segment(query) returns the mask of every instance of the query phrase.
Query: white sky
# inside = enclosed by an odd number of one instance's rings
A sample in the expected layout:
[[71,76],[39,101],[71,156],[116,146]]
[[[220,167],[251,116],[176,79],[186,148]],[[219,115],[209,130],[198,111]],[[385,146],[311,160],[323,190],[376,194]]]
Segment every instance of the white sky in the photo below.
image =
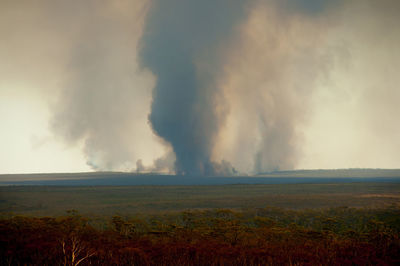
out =
[[86,165],[84,156],[78,147],[66,147],[62,142],[57,142],[48,129],[48,121],[49,117],[48,104],[43,97],[43,95],[37,94],[36,90],[27,86],[23,87],[7,87],[3,85],[0,88],[0,119],[1,123],[0,144],[1,149],[0,154],[0,173],[30,173],[53,172],[71,172],[88,171],[91,169]]

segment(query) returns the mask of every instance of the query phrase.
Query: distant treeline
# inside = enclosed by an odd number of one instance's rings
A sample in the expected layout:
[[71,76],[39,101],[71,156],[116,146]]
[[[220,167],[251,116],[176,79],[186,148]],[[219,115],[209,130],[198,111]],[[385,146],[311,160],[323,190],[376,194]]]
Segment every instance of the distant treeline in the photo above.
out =
[[328,183],[371,182],[383,182],[400,183],[400,169],[338,169],[336,170],[309,170],[279,171],[260,173],[256,175],[242,175],[238,174],[233,176],[201,176],[179,175],[170,175],[155,173],[105,172],[72,173],[36,174],[18,174],[0,175],[0,186],[21,185],[67,186],[114,186],[137,185],[213,185],[236,184],[288,184],[317,183],[321,184]]
[[342,177],[355,178],[371,178],[394,177],[400,177],[400,169],[383,169],[361,168],[351,168],[347,169],[323,169],[301,170],[279,171],[266,172],[257,174],[257,176],[265,176],[271,177],[275,176],[286,177],[308,177],[331,178],[338,178]]
[[17,216],[0,220],[0,253],[1,265],[400,265],[400,210],[397,206],[381,209],[356,209],[344,207],[319,210],[307,210],[295,211],[269,207],[242,211],[234,211],[227,209],[219,209],[200,211],[189,211],[159,215],[152,215],[140,217],[128,217],[114,216],[102,221],[91,220],[71,209],[65,217],[35,217]]

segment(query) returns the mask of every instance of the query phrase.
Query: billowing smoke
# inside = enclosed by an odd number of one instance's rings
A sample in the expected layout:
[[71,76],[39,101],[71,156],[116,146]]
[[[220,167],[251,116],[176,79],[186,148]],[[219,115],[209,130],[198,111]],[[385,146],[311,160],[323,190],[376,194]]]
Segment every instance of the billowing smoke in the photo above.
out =
[[67,43],[68,60],[65,64],[64,80],[61,85],[61,92],[58,100],[53,106],[53,116],[51,122],[51,129],[68,144],[82,145],[89,166],[95,170],[130,170],[135,169],[135,161],[142,158],[142,163],[151,163],[155,154],[162,155],[162,151],[147,125],[147,118],[151,96],[151,90],[154,80],[150,73],[138,69],[136,57],[136,45],[141,35],[141,31],[148,5],[146,1],[90,1],[82,1],[47,3],[46,7],[50,8],[52,12],[64,12],[65,16],[53,19],[55,29],[59,30],[62,23],[70,23],[74,26],[66,29],[73,33]]
[[[253,166],[250,172],[259,172],[277,169],[289,169],[294,167],[298,157],[297,149],[298,139],[296,132],[297,121],[302,119],[305,101],[319,73],[324,71],[325,65],[329,63],[317,49],[319,42],[318,37],[312,36],[319,28],[318,24],[307,25],[327,9],[329,5],[337,1],[228,1],[221,0],[193,1],[177,0],[171,1],[154,0],[147,18],[141,45],[140,56],[142,65],[151,70],[158,80],[154,89],[150,119],[154,132],[171,144],[176,156],[176,172],[183,174],[232,174],[237,171],[224,159],[228,157],[240,165],[231,155],[241,156],[241,160],[251,160]],[[224,152],[225,137],[234,132],[239,133],[234,143],[228,144],[232,154]],[[244,120],[235,128],[223,129],[231,116]],[[232,74],[237,81],[227,86]],[[247,158],[243,158],[244,150],[251,148]],[[292,29],[300,24],[300,29]]]
[[334,23],[329,13],[337,10],[329,6],[337,1],[326,2],[322,1],[256,1],[256,5],[252,10],[247,21],[241,27],[240,32],[234,42],[229,47],[230,55],[226,57],[223,88],[225,97],[229,105],[229,114],[220,134],[214,154],[217,159],[223,158],[232,162],[240,171],[256,173],[276,170],[293,169],[301,156],[302,139],[300,127],[306,122],[310,109],[312,95],[319,82],[326,82],[329,78],[328,74],[341,56],[340,47],[328,46],[325,33],[333,27]]
[[165,140],[171,144],[176,157],[175,171],[179,174],[204,175],[211,175],[216,174],[216,168],[211,160],[213,145],[223,117],[218,107],[219,90],[217,80],[221,63],[221,55],[224,47],[238,25],[246,15],[245,1],[237,0],[173,0],[169,1],[159,0],[154,0],[148,15],[141,43],[141,49],[140,54],[143,67],[149,68],[158,80],[153,92],[153,100],[149,117],[154,131]]
[[[56,144],[74,148],[74,155],[81,151],[91,169],[100,170],[176,173],[190,175],[228,175],[298,168],[375,167],[398,167],[400,143],[398,137],[400,130],[397,115],[399,111],[399,80],[400,2],[396,0],[117,0],[37,0],[2,0],[0,4],[0,58],[0,98],[3,114],[21,132],[19,124],[35,115],[41,118],[25,126],[41,139],[50,139],[54,146],[46,150],[47,141],[39,141],[40,149],[48,151],[41,160],[47,163],[48,159],[64,153]],[[7,108],[20,98],[19,105],[27,101],[41,107],[39,112]],[[19,146],[1,137],[2,145],[12,150]],[[19,135],[10,130],[6,135],[13,139]],[[49,120],[49,129],[41,130]],[[2,159],[10,157],[6,151]]]

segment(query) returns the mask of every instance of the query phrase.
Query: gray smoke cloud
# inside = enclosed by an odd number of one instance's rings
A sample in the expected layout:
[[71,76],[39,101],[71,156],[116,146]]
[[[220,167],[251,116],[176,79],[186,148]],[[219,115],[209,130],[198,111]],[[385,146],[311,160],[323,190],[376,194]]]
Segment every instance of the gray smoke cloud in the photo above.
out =
[[[225,161],[219,163],[213,157],[218,136],[228,114],[230,95],[224,95],[220,78],[226,75],[225,71],[227,62],[235,64],[224,52],[235,48],[230,42],[248,43],[250,37],[240,33],[239,28],[247,20],[249,11],[256,5],[275,10],[279,17],[274,23],[284,32],[293,17],[303,16],[308,17],[318,16],[337,1],[315,1],[309,0],[287,1],[178,1],[152,1],[152,6],[148,15],[141,43],[140,55],[142,66],[149,68],[157,78],[157,83],[154,89],[150,119],[154,132],[171,144],[176,156],[176,172],[180,174],[210,175],[219,174],[232,174],[237,171]],[[254,168],[257,172],[265,170],[293,168],[297,156],[294,145],[295,112],[299,112],[290,91],[284,80],[288,79],[286,69],[290,63],[284,64],[278,61],[286,56],[266,58],[262,56],[271,69],[266,69],[261,73],[269,80],[269,84],[262,84],[269,93],[269,101],[264,96],[257,84],[245,84],[250,85],[241,90],[239,98],[246,99],[248,94],[254,96],[253,106],[249,106],[240,112],[258,120],[257,125],[245,128],[250,131],[257,130],[263,135],[254,159]],[[312,62],[309,72],[310,81],[306,81],[303,86],[307,86],[315,80],[313,75],[320,62]],[[236,54],[231,55],[239,60],[246,61],[239,48]],[[280,36],[269,36],[271,43],[275,43]],[[253,69],[253,62],[247,62],[249,68],[257,72],[262,69]],[[308,57],[313,61],[315,54],[306,51]],[[270,101],[275,102],[273,107],[266,107]],[[256,101],[264,98],[266,102]],[[251,132],[246,138],[252,138]],[[271,49],[270,54],[277,52]],[[235,36],[242,38],[238,40]]]
[[[399,24],[399,1],[393,0],[249,0],[119,0],[115,1],[99,0],[66,1],[62,0],[17,1],[3,0],[0,4],[0,57],[0,84],[10,90],[21,90],[21,97],[35,96],[51,103],[49,110],[51,133],[68,146],[81,147],[88,165],[94,170],[135,170],[139,172],[156,171],[192,175],[227,175],[296,168],[301,160],[304,146],[308,147],[308,167],[313,167],[316,161],[333,168],[338,165],[323,163],[327,161],[365,162],[369,165],[397,165],[399,153],[397,114],[399,110],[398,70]],[[313,116],[315,124],[307,125]]]
[[66,64],[66,76],[58,102],[54,106],[54,113],[51,123],[51,127],[56,134],[71,144],[83,142],[83,150],[87,159],[87,164],[95,170],[128,170],[135,167],[134,162],[143,155],[139,152],[150,147],[141,147],[140,141],[144,134],[150,134],[144,130],[146,123],[146,114],[148,110],[145,99],[149,97],[152,80],[149,74],[138,72],[135,56],[135,47],[140,34],[146,10],[146,1],[76,1],[68,4],[48,5],[58,12],[65,12],[68,16],[64,18],[64,23],[71,23],[75,20],[79,22],[79,26],[73,29],[74,35],[69,44],[69,60]]
[[[334,11],[341,1],[313,1],[302,0],[298,1],[279,1],[266,7],[260,0],[260,10],[264,9],[264,14],[255,12],[254,16],[269,29],[261,32],[268,40],[265,44],[269,46],[269,55],[263,56],[257,62],[256,67],[268,69],[261,77],[256,77],[257,83],[252,85],[254,89],[251,106],[247,106],[250,111],[246,114],[256,116],[256,124],[253,128],[258,128],[259,138],[255,152],[252,172],[258,173],[279,170],[285,170],[295,168],[301,155],[302,142],[299,128],[305,121],[308,115],[311,96],[319,79],[327,78],[335,63],[335,59],[338,55],[337,47],[327,47],[324,38],[320,35],[323,30],[328,31],[332,28],[332,18],[329,13]],[[255,52],[263,53],[262,47],[254,47],[250,47],[250,56]],[[244,39],[252,38],[248,30],[244,35]]]
[[165,140],[171,144],[176,157],[175,169],[178,174],[205,175],[214,175],[216,169],[211,161],[211,154],[216,134],[218,133],[222,118],[218,113],[217,108],[218,88],[216,82],[221,59],[220,52],[237,25],[245,18],[246,5],[245,1],[235,0],[207,0],[203,1],[191,0],[176,0],[170,1],[154,0],[147,17],[141,44],[140,55],[142,66],[150,69],[157,78],[157,83],[153,93],[153,101],[149,118],[154,131]]
[[[151,97],[151,89],[155,81],[150,73],[138,69],[136,57],[136,47],[140,36],[148,6],[148,1],[97,1],[92,0],[78,1],[53,1],[43,0],[35,2],[25,1],[9,3],[9,11],[21,10],[20,16],[31,24],[22,24],[17,27],[41,33],[37,38],[31,37],[31,43],[47,47],[56,47],[57,54],[51,58],[42,56],[54,70],[49,79],[56,77],[57,81],[50,90],[53,95],[50,108],[51,112],[49,126],[54,135],[68,146],[81,146],[88,165],[95,170],[128,170],[135,169],[135,161],[141,158],[148,165],[155,156],[161,156],[163,152],[162,146],[152,134],[147,124],[147,118]],[[46,72],[38,69],[38,75],[45,76]],[[27,47],[26,52],[36,53],[34,49]]]

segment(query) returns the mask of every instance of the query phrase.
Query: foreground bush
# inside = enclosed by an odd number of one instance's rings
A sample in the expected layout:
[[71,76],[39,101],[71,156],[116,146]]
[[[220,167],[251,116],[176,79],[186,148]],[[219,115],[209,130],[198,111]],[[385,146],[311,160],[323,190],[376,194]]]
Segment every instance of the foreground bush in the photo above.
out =
[[400,210],[395,208],[380,210],[339,208],[323,210],[293,211],[270,208],[234,212],[230,210],[214,210],[185,212],[159,216],[146,217],[141,219],[115,216],[100,226],[74,212],[65,217],[14,217],[0,220],[0,253],[1,265],[398,265],[400,261]]

